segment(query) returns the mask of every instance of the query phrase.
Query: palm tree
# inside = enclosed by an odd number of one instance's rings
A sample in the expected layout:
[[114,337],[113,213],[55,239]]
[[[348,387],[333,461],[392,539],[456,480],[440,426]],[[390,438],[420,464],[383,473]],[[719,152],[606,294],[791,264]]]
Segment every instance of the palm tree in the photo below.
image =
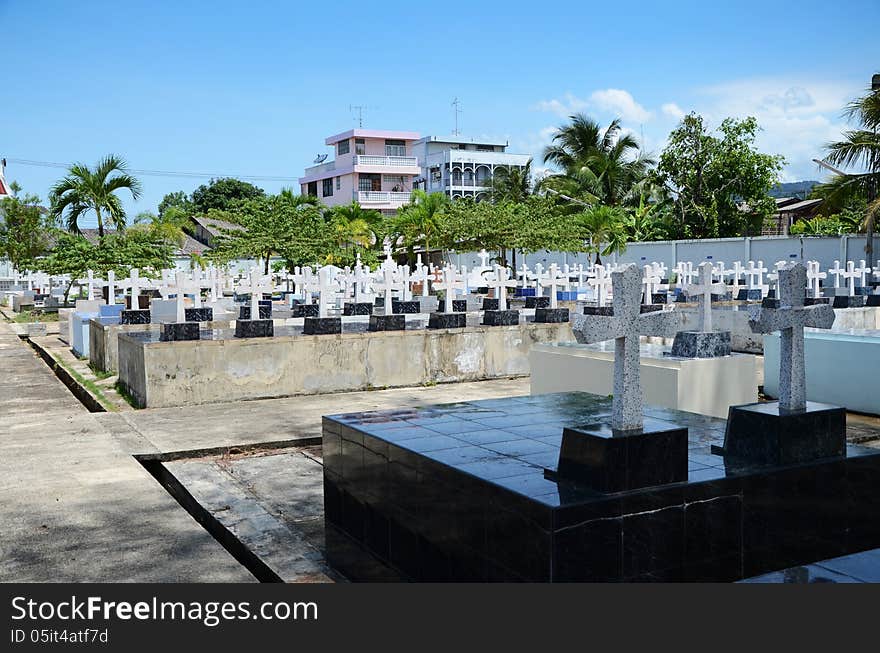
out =
[[547,177],[541,183],[560,192],[592,203],[597,201],[608,205],[620,205],[632,201],[632,187],[645,177],[649,168],[655,162],[642,153],[638,141],[630,134],[623,134],[619,119],[614,119],[603,132],[598,123],[582,114],[577,114],[570,117],[571,122],[559,128],[550,145],[544,149],[543,161],[561,169],[561,173]]
[[626,237],[623,227],[625,214],[621,208],[604,205],[600,205],[589,208],[575,216],[575,227],[582,235],[584,241],[589,241],[587,251],[596,253],[595,263],[600,264],[601,260],[600,256],[606,256],[614,252],[619,252],[624,250],[626,246]]
[[160,216],[149,212],[138,213],[134,220],[135,225],[141,225],[161,240],[167,243],[182,247],[186,241],[187,234],[186,230],[190,222],[190,215],[186,210],[178,206],[170,206]]
[[400,241],[407,248],[411,259],[415,244],[422,244],[427,256],[429,256],[431,242],[437,232],[439,215],[444,207],[449,203],[448,197],[443,193],[428,193],[421,189],[414,189],[411,194],[409,203],[399,209],[397,215],[390,225],[392,236],[392,242]]
[[51,214],[54,219],[60,219],[67,212],[67,229],[74,233],[80,233],[79,219],[91,210],[96,214],[99,238],[104,236],[104,214],[117,230],[123,230],[126,225],[126,215],[116,191],[123,189],[129,190],[133,199],[137,200],[141,193],[141,185],[138,179],[128,173],[124,160],[112,154],[99,161],[94,170],[81,163],[74,164],[68,171],[68,175],[56,184],[50,191]]
[[825,198],[830,205],[839,206],[857,197],[867,199],[868,207],[861,227],[866,231],[866,258],[871,266],[873,259],[873,237],[877,208],[877,202],[880,195],[880,89],[872,89],[864,96],[853,101],[845,109],[845,116],[857,123],[859,128],[843,132],[844,140],[827,144],[825,162],[846,168],[856,168],[860,172],[835,174],[831,181],[816,188],[814,193]]
[[337,246],[344,251],[348,250],[352,246],[356,248],[368,248],[378,243],[381,239],[379,233],[382,221],[382,214],[376,210],[363,208],[354,200],[351,204],[332,207],[327,213],[331,224]]
[[525,166],[499,166],[495,168],[493,175],[488,183],[490,199],[494,202],[508,201],[520,203],[532,194],[533,186],[531,176],[531,166],[532,162],[530,158]]

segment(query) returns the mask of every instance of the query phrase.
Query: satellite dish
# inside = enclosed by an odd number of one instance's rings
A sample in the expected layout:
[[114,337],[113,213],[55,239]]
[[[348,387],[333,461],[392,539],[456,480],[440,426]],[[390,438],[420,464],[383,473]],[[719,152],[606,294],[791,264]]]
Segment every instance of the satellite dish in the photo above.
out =
[[327,159],[328,155],[328,154],[324,153],[326,154],[318,154],[315,159],[314,162],[315,164],[319,164],[323,162]]

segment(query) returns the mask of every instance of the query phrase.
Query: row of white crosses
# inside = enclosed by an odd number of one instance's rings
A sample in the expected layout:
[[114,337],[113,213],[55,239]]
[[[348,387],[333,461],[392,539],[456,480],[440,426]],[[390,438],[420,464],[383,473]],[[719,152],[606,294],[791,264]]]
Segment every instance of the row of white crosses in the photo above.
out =
[[445,296],[444,305],[444,313],[453,313],[453,303],[456,299],[459,291],[465,292],[467,287],[467,267],[462,265],[461,272],[457,272],[455,265],[447,265],[441,272],[441,276],[439,281],[435,281],[433,285],[435,289],[444,291]]

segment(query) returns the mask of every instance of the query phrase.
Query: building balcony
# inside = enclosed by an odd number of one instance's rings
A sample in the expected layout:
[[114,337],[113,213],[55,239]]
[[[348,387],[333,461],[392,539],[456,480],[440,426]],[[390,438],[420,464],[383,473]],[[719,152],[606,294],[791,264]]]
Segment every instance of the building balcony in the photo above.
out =
[[354,165],[358,166],[370,166],[393,167],[418,167],[418,162],[417,157],[411,156],[393,156],[371,155],[355,155]]
[[383,204],[390,205],[385,208],[396,208],[410,202],[410,192],[374,191],[358,191],[356,194],[356,199],[360,205],[372,205]]

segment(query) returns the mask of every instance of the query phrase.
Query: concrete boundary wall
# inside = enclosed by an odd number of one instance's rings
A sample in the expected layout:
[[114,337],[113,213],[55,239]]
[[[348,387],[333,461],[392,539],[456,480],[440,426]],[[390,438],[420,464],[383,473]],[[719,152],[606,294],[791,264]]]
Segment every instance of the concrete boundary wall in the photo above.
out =
[[570,324],[525,323],[509,327],[470,327],[459,329],[340,334],[333,336],[285,336],[261,338],[171,342],[144,342],[124,333],[119,335],[119,380],[140,407],[166,407],[286,396],[316,394],[523,376],[530,374],[528,355],[533,344],[574,341]]

